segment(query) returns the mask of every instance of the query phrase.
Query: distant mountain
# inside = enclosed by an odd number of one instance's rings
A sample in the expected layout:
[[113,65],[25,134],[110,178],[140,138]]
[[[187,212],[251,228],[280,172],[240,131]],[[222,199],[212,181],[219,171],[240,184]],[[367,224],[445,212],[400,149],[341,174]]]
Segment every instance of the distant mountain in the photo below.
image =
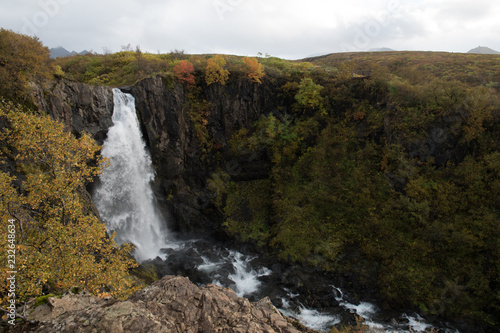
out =
[[78,54],[83,55],[89,53],[89,51],[85,50],[79,53],[78,53],[74,51],[71,52],[62,47],[56,47],[58,48],[54,48],[50,49],[50,57],[54,59],[57,58],[62,57],[66,57],[76,55]]
[[466,53],[481,54],[500,54],[500,52],[494,50],[490,48],[481,46],[477,46],[479,47],[470,50]]
[[62,47],[56,47],[58,48],[54,48],[50,49],[50,57],[53,58],[64,57],[72,55],[69,51]]
[[384,47],[380,48],[373,48],[368,51],[371,52],[386,52],[395,51],[395,50],[390,48]]

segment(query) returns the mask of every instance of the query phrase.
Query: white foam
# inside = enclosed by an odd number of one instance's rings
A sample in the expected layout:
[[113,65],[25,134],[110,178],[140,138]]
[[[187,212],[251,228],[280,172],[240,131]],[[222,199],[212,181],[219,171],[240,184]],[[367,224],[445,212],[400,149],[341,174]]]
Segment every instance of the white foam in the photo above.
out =
[[328,332],[333,326],[340,323],[340,319],[336,316],[320,312],[321,311],[306,308],[301,306],[298,310],[298,312],[293,311],[289,309],[281,309],[281,312],[287,316],[299,320],[301,324],[311,329],[320,331],[324,332]]
[[202,259],[204,263],[198,266],[197,268],[202,271],[208,274],[209,274],[217,270],[220,264],[221,263],[213,262],[212,262],[207,258],[203,256],[201,256],[201,260]]
[[289,309],[291,305],[290,304],[289,300],[285,298],[281,298],[282,304],[283,309]]
[[[372,321],[373,316],[378,312],[378,308],[374,304],[367,302],[360,302],[358,305],[350,303],[344,300],[344,296],[342,291],[334,286],[332,286],[339,294],[340,296],[336,298],[340,305],[345,308],[353,311],[360,316],[365,320],[365,324],[376,331],[383,330],[390,332],[394,331],[394,329],[390,327]],[[425,322],[424,319],[417,314],[413,317],[406,314],[403,314],[401,317],[409,321],[409,331],[401,330],[403,329],[397,330],[400,332],[424,332],[428,329],[433,328],[433,326]]]
[[402,318],[409,320],[410,332],[424,332],[428,329],[433,328],[433,326],[425,322],[423,318],[417,314],[416,313],[414,317],[403,313]]
[[252,269],[247,262],[254,258],[249,258],[248,257],[246,261],[241,253],[235,251],[231,251],[229,256],[233,258],[233,266],[235,269],[235,274],[229,274],[227,277],[235,283],[235,291],[238,296],[242,297],[246,295],[249,295],[257,291],[261,283],[258,279],[259,277],[269,275],[272,271],[264,267],[260,268],[256,271],[257,270]]
[[[249,262],[255,257],[247,257],[236,251],[229,251],[229,256],[219,261],[214,262],[203,256],[201,256],[203,263],[196,268],[208,274],[215,272],[226,262],[230,262],[234,269],[234,273],[228,274],[227,278],[235,284],[229,286],[235,291],[237,295],[241,297],[248,296],[257,291],[262,283],[257,278],[271,274],[272,271],[265,267],[263,267],[256,269],[251,268]],[[212,283],[221,285],[219,278],[221,278],[220,274],[216,274]]]
[[364,318],[365,319],[371,319],[371,318],[377,311],[377,307],[374,305],[370,303],[366,302],[361,302],[357,305],[343,301],[339,303],[341,304],[340,305],[347,309],[352,310],[354,310],[356,314]]
[[339,303],[343,307],[347,309],[352,310],[358,315],[365,319],[371,319],[371,317],[377,313],[378,309],[374,304],[367,302],[360,302],[358,305],[350,303],[344,300],[343,295],[344,297],[342,290],[332,285],[330,286],[335,289],[339,294],[341,296],[335,298]]

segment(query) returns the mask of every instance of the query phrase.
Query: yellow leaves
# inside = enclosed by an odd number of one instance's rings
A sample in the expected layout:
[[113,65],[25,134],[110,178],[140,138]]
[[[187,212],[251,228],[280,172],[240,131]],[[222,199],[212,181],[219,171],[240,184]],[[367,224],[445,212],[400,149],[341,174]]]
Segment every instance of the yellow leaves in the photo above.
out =
[[310,108],[314,110],[319,110],[323,116],[325,111],[324,104],[324,98],[321,96],[322,86],[314,83],[312,79],[308,78],[303,78],[299,86],[299,91],[295,98],[299,104],[305,107]]
[[338,67],[338,69],[337,78],[342,81],[347,80],[352,78],[355,67],[355,62],[353,61],[349,61],[351,62],[347,62],[341,63]]
[[29,86],[28,82],[44,78],[49,78],[53,67],[49,63],[49,51],[35,38],[24,35],[17,34],[8,30],[0,29],[0,57],[1,61],[0,72],[0,95],[10,100],[25,101],[29,96]]
[[85,133],[77,140],[64,130],[62,125],[55,122],[46,117],[21,113],[12,104],[0,103],[0,117],[6,120],[10,128],[3,128],[0,133],[0,144],[16,152],[16,156],[1,154],[2,159],[15,159],[13,163],[32,166],[24,168],[22,190],[19,194],[13,186],[15,178],[0,171],[0,212],[4,218],[14,214],[20,218],[19,223],[23,230],[23,237],[19,234],[19,280],[19,294],[23,297],[35,296],[40,293],[43,285],[47,283],[53,288],[67,289],[73,287],[85,287],[94,292],[106,292],[123,296],[132,292],[131,283],[128,279],[128,268],[137,264],[130,257],[131,246],[126,246],[119,250],[112,237],[107,239],[105,227],[95,216],[88,214],[93,210],[81,193],[87,182],[100,172],[100,167],[108,162],[95,156],[100,147]]
[[216,56],[207,60],[206,75],[206,81],[207,85],[214,83],[219,83],[224,86],[229,75],[229,71],[224,69],[226,61],[222,55],[216,55]]
[[244,62],[247,66],[247,76],[253,81],[260,84],[261,82],[262,84],[261,79],[265,74],[263,70],[262,64],[260,64],[256,58],[245,57],[243,60]]
[[102,292],[100,293],[99,293],[96,295],[100,298],[110,298],[111,296],[111,294],[107,292]]
[[426,180],[424,177],[419,176],[409,181],[406,187],[407,194],[411,197],[416,199],[419,201],[430,199],[433,195],[433,191],[437,189],[437,184],[431,181]]

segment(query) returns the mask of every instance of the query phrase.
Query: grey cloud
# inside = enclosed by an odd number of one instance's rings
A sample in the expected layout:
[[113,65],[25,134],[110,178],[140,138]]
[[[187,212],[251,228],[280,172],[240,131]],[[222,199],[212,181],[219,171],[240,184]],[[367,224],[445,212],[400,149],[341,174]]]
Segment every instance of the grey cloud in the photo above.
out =
[[438,18],[443,19],[447,19],[456,20],[458,23],[464,20],[467,21],[476,21],[481,20],[490,16],[492,10],[495,6],[495,1],[486,0],[466,1],[462,0],[451,3],[446,4],[445,6],[439,7],[439,13]]
[[[500,43],[500,38],[493,28],[488,31],[467,31],[448,29],[444,31],[433,30],[432,22],[438,20],[452,27],[459,26],[463,22],[475,22],[487,19],[490,27],[499,27],[493,23],[496,19],[495,12],[499,10],[499,4],[493,1],[479,0],[472,3],[461,1],[400,0],[401,6],[388,22],[377,21],[376,14],[361,17],[351,7],[345,8],[345,4],[317,0],[311,2],[309,7],[290,1],[267,2],[263,0],[172,0],[168,1],[158,0],[141,1],[137,0],[112,1],[108,0],[69,0],[46,25],[38,29],[37,35],[49,47],[61,46],[78,51],[91,48],[100,53],[104,47],[118,52],[123,44],[140,45],[143,50],[167,52],[174,49],[184,49],[190,53],[215,53],[222,52],[252,55],[261,52],[285,58],[301,58],[312,54],[344,51],[348,45],[352,51],[361,51],[383,46],[399,49],[410,46],[415,49],[427,49],[437,46],[446,45],[451,50],[474,48],[479,41],[493,48]],[[19,31],[22,27],[24,18],[31,18],[36,12],[41,10],[37,0],[15,1],[0,0],[3,4],[0,21],[3,27]],[[384,11],[389,1],[369,2],[370,7]],[[222,11],[213,4],[226,4]],[[438,44],[439,39],[446,39],[448,44]],[[318,11],[322,11],[330,15],[318,15]],[[481,36],[477,40],[473,36]]]

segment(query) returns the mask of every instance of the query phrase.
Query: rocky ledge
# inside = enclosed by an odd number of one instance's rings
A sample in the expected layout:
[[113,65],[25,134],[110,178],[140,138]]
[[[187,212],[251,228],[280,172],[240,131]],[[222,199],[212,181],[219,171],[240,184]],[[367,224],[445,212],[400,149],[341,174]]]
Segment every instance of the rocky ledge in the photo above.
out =
[[165,276],[148,287],[136,293],[123,302],[112,299],[101,299],[85,293],[65,295],[61,298],[51,297],[46,304],[35,307],[28,316],[32,323],[29,327],[19,325],[16,331],[21,332],[33,331],[40,332],[104,332],[115,333],[122,332],[147,333],[160,332],[302,332],[313,332],[291,319],[284,316],[275,308],[267,297],[254,303],[244,298],[239,297],[230,289],[211,284],[204,287],[196,287],[188,278],[176,276]]

